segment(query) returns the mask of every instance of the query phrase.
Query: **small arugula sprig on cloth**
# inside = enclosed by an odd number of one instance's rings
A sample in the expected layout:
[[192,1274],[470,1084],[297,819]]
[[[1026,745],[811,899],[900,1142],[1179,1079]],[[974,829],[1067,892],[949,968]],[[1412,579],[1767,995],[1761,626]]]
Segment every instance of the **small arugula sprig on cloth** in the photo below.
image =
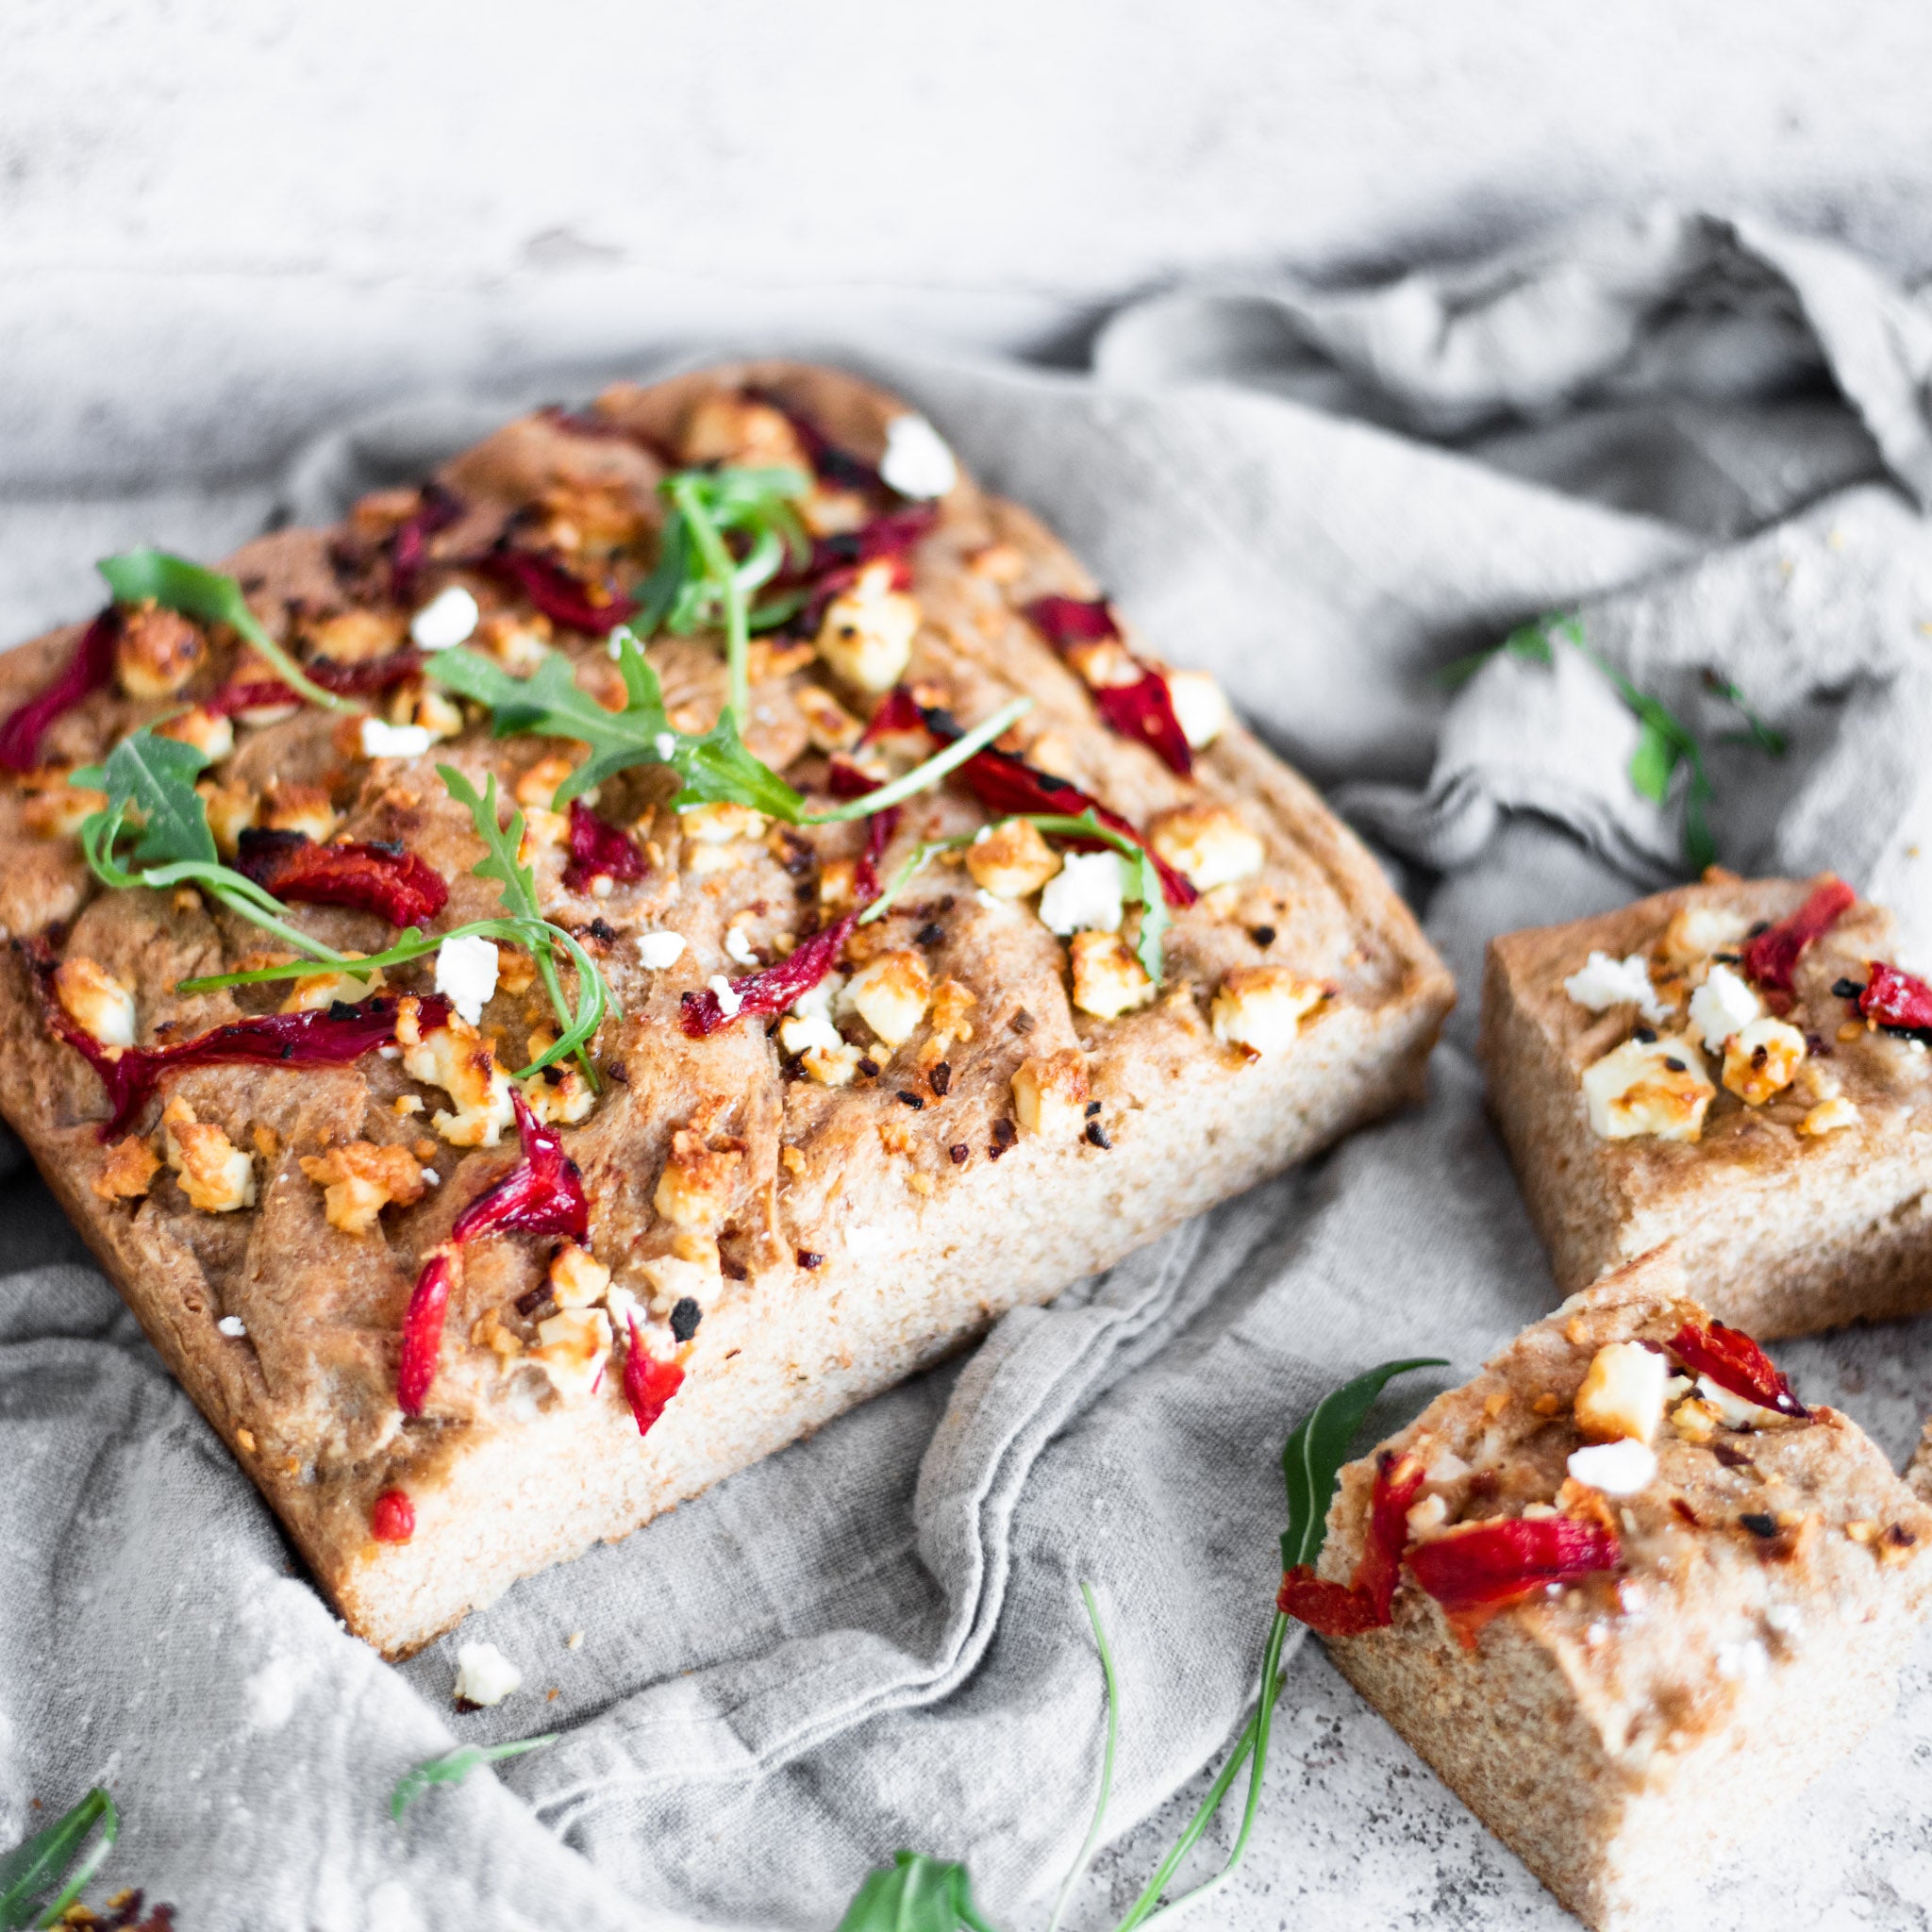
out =
[[[772,580],[789,560],[802,567],[810,558],[811,542],[794,506],[811,491],[811,478],[791,467],[748,468],[727,467],[715,470],[691,469],[674,473],[658,486],[670,508],[661,534],[658,565],[639,589],[638,625],[646,638],[663,629],[681,635],[708,628],[725,632],[729,713],[741,725],[748,710],[748,648],[750,632],[784,621],[806,601],[802,591],[755,609],[751,594]],[[733,556],[729,540],[736,535],[747,541],[744,558]]]
[[[1191,1912],[1225,1887],[1243,1858],[1258,1808],[1272,1733],[1273,1713],[1287,1680],[1280,1657],[1293,1622],[1277,1609],[1264,1648],[1257,1708],[1200,1805],[1114,1932],[1135,1932]],[[1411,1358],[1380,1364],[1323,1397],[1289,1438],[1282,1456],[1289,1525],[1281,1540],[1284,1571],[1314,1562],[1324,1541],[1326,1517],[1349,1447],[1378,1394],[1392,1378],[1417,1369],[1446,1365],[1439,1358]],[[840,1932],[993,1932],[973,1906],[965,1867],[901,1850],[893,1866],[871,1873],[837,1930]],[[1248,1791],[1235,1840],[1219,1873],[1163,1907],[1161,1897],[1220,1808],[1243,1764],[1251,1762]],[[1099,1840],[1110,1786],[1119,1703],[1117,1679],[1091,1591],[1081,1585],[1105,1671],[1108,1719],[1101,1787],[1092,1824],[1057,1900],[1046,1932],[1057,1932],[1071,1895]]]
[[[1140,902],[1142,911],[1135,952],[1144,971],[1158,985],[1163,971],[1162,939],[1172,923],[1159,875],[1148,848],[1101,823],[1091,808],[1076,816],[1051,814],[1021,814],[1016,817],[1050,837],[1093,841],[1111,848],[1129,867],[1123,883],[1123,897],[1129,903]],[[881,918],[923,869],[941,854],[968,847],[1013,819],[1002,819],[978,829],[922,842],[901,865],[876,899],[859,916],[859,924],[870,924]]]
[[[519,862],[525,815],[516,810],[508,827],[499,825],[495,778],[492,773],[482,794],[453,766],[437,768],[451,794],[469,809],[488,855],[473,871],[500,884],[507,911],[503,917],[468,923],[442,934],[428,935],[412,925],[386,951],[350,958],[330,955],[326,961],[359,978],[378,968],[406,964],[437,951],[449,941],[475,936],[517,944],[531,952],[561,1028],[560,1037],[539,1058],[513,1076],[523,1080],[575,1054],[594,1090],[599,1081],[587,1046],[608,1014],[622,1013],[599,968],[570,931],[542,917],[531,868]],[[190,994],[299,977],[314,969],[310,959],[183,981],[177,991]],[[554,956],[560,945],[576,970],[578,985],[575,1007],[563,991]],[[316,943],[296,932],[296,940],[312,949]]]
[[710,730],[699,736],[679,732],[672,725],[662,701],[661,688],[633,631],[621,625],[611,633],[611,649],[624,679],[627,703],[622,710],[609,711],[577,685],[570,659],[553,652],[527,679],[513,676],[490,659],[461,646],[438,654],[427,667],[429,675],[460,695],[490,709],[496,737],[525,734],[581,740],[591,753],[556,791],[558,808],[621,771],[643,764],[664,764],[677,772],[681,788],[671,802],[675,810],[716,801],[741,804],[791,825],[860,820],[927,789],[999,736],[1032,707],[1030,698],[1016,698],[923,764],[862,796],[820,811],[808,810],[803,795],[745,748],[728,705]]
[[199,622],[225,624],[238,632],[274,667],[279,679],[308,702],[332,710],[354,713],[362,708],[309,679],[285,648],[273,638],[251,610],[238,580],[160,550],[143,546],[102,560],[96,565],[119,603],[136,606],[148,601]]
[[494,1745],[472,1745],[459,1747],[414,1766],[397,1782],[391,1799],[390,1809],[392,1820],[400,1822],[408,1806],[434,1786],[460,1784],[478,1767],[541,1749],[557,1742],[560,1734],[553,1733]]
[[[97,1786],[90,1790],[77,1806],[0,1858],[0,1932],[16,1932],[16,1928],[56,1926],[106,1858],[118,1839],[119,1816],[110,1795]],[[40,1903],[56,1885],[60,1890],[43,1905]],[[81,1850],[98,1824],[99,1832],[85,1851]]]
[[[1500,652],[1549,667],[1554,663],[1554,641],[1567,641],[1593,664],[1615,687],[1641,724],[1639,741],[1626,771],[1634,791],[1655,803],[1663,805],[1680,764],[1689,772],[1685,794],[1684,853],[1688,864],[1699,874],[1719,856],[1707,813],[1714,792],[1698,735],[1660,701],[1641,690],[1587,641],[1580,617],[1552,614],[1517,627],[1498,644],[1455,660],[1440,673],[1442,683],[1457,688]],[[1774,758],[1785,755],[1787,739],[1752,711],[1734,681],[1707,673],[1705,687],[1735,706],[1747,723],[1745,732],[1725,734],[1722,741],[1753,745]]]

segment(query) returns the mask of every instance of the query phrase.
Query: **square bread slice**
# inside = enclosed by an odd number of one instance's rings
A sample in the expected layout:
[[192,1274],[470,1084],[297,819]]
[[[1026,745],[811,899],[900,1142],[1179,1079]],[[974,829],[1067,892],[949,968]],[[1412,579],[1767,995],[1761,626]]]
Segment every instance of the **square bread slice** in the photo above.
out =
[[[112,674],[27,739],[0,791],[2,1107],[155,1343],[260,1487],[352,1627],[391,1656],[408,1654],[518,1578],[622,1535],[979,1335],[1003,1310],[1049,1297],[1183,1221],[1418,1094],[1453,985],[1380,869],[1311,791],[1228,715],[1210,678],[1153,668],[1079,566],[1034,516],[976,488],[928,427],[892,398],[848,376],[778,362],[618,388],[581,415],[540,412],[454,458],[425,488],[377,492],[335,530],[285,530],[248,544],[226,564],[274,639],[330,687],[380,708],[377,724],[289,699],[230,628],[132,607],[55,633],[0,662],[0,708],[40,692],[105,640]],[[1171,867],[1160,895],[1174,907],[1158,984],[1128,943],[1146,916],[1120,904],[1133,870],[1024,825],[935,859],[874,924],[841,925],[865,903],[868,825],[769,824],[729,798],[679,810],[674,770],[650,759],[605,777],[587,820],[556,810],[556,786],[585,755],[571,737],[494,736],[477,705],[456,702],[422,667],[432,649],[459,645],[518,677],[560,656],[579,689],[623,708],[626,691],[606,645],[659,559],[668,477],[705,466],[793,467],[811,541],[752,643],[744,738],[756,756],[825,808],[933,753],[1020,693],[1034,707],[1001,742],[1035,791],[1048,772],[1080,790],[1051,794],[1076,814],[1091,794]],[[103,890],[75,838],[87,802],[65,778],[139,727],[192,708],[168,730],[201,746],[209,826],[224,851],[321,863],[314,841],[350,840],[394,867],[427,866],[448,899],[432,932],[502,911],[501,888],[440,763],[527,813],[523,850],[543,911],[592,954],[621,1010],[593,1040],[597,1086],[581,1070],[523,1083],[528,1103],[582,1174],[589,1225],[581,1245],[529,1232],[464,1240],[441,1277],[428,1271],[464,1208],[515,1170],[508,1075],[557,1037],[531,958],[517,949],[391,969],[377,998],[398,1003],[365,1052],[338,1065],[225,1062],[165,1068],[158,1089],[106,1136],[99,1058],[275,1014],[286,996],[359,1027],[388,1010],[328,977],[185,996],[181,980],[266,961],[271,936],[192,887]],[[641,734],[669,756],[721,717],[726,674],[702,611],[647,640],[670,729]],[[1017,810],[957,777],[907,799],[886,834],[870,882],[890,881],[920,844]],[[746,983],[815,935],[843,933],[837,971],[784,1017],[741,1008]],[[291,884],[286,916],[318,941],[371,955],[397,935],[368,909],[309,903]],[[425,1386],[399,1401],[407,1327],[429,1350]],[[483,1002],[475,1027],[432,1004],[432,988]]]
[[[1907,1490],[1877,1447],[1840,1413],[1778,1397],[1788,1413],[1747,1399],[1783,1386],[1752,1342],[1711,1324],[1669,1251],[1627,1266],[1518,1336],[1471,1382],[1436,1399],[1415,1423],[1342,1473],[1319,1574],[1340,1583],[1354,1576],[1368,1541],[1376,1477],[1407,1510],[1404,1567],[1386,1627],[1325,1641],[1341,1672],[1571,1911],[1599,1929],[1641,1926],[1816,1776],[1893,1706],[1897,1674],[1932,1589],[1932,1512]],[[1698,1366],[1757,1359],[1764,1380]]]
[[[1895,958],[1892,917],[1833,879],[1748,881],[1713,872],[1705,881],[1562,925],[1518,931],[1491,941],[1486,962],[1479,1047],[1491,1104],[1560,1288],[1567,1293],[1670,1240],[1717,1317],[1764,1338],[1813,1333],[1854,1321],[1891,1319],[1932,1307],[1932,1064],[1922,1034],[1884,1025],[1859,1008],[1874,962]],[[1777,935],[1808,906],[1822,918],[1838,906],[1827,926],[1781,967]]]

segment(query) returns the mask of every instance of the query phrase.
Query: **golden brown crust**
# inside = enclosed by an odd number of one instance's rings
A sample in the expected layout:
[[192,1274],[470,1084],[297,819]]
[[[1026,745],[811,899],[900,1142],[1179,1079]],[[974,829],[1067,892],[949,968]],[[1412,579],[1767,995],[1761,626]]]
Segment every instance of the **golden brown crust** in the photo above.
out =
[[[1629,1006],[1594,1013],[1569,996],[1563,985],[1597,951],[1615,958],[1654,954],[1674,916],[1690,908],[1730,914],[1747,924],[1786,917],[1818,882],[1716,878],[1564,925],[1517,931],[1491,941],[1486,961],[1479,1051],[1493,1111],[1558,1282],[1567,1292],[1671,1240],[1699,1297],[1722,1319],[1765,1338],[1815,1332],[1853,1321],[1891,1319],[1932,1307],[1932,1256],[1922,1202],[1932,1201],[1932,1058],[1908,1041],[1866,1027],[1832,986],[1847,978],[1862,985],[1871,958],[1889,958],[1895,939],[1890,913],[1862,900],[1801,958],[1791,1021],[1812,1042],[1802,1078],[1765,1105],[1750,1106],[1720,1084],[1698,1141],[1604,1140],[1592,1129],[1580,1082],[1583,1070],[1629,1035],[1638,1015]],[[1857,1110],[1855,1124],[1825,1133],[1806,1132],[1807,1117],[1827,1087]],[[1683,1026],[1686,1000],[1680,994],[1666,1031]],[[1715,1081],[1724,1057],[1705,1056]]]
[[[3,1108],[169,1362],[252,1472],[354,1626],[393,1654],[412,1649],[525,1573],[627,1530],[1099,1265],[1420,1091],[1425,1058],[1454,990],[1379,869],[1304,784],[1237,726],[1202,757],[1194,785],[1097,724],[1087,691],[1017,613],[1041,592],[1091,593],[1086,575],[1034,518],[961,480],[914,561],[921,621],[908,672],[970,723],[1024,689],[1029,747],[1135,821],[1202,795],[1234,806],[1266,842],[1264,870],[1176,918],[1161,998],[1114,1021],[1072,1007],[1063,945],[1027,908],[980,899],[964,870],[934,868],[889,918],[859,932],[848,963],[897,947],[924,960],[936,1001],[908,1038],[847,1087],[791,1075],[761,1024],[690,1041],[678,1027],[680,996],[792,944],[858,828],[708,843],[666,808],[661,771],[629,772],[603,787],[598,811],[636,831],[650,869],[603,898],[566,890],[560,851],[540,845],[534,862],[547,908],[592,945],[625,1015],[600,1036],[607,1093],[565,1136],[591,1197],[591,1247],[641,1301],[715,1239],[724,1278],[686,1354],[683,1389],[641,1443],[611,1372],[588,1402],[565,1403],[537,1360],[546,1242],[480,1243],[462,1270],[425,1413],[406,1423],[394,1402],[397,1333],[419,1262],[515,1157],[512,1145],[451,1146],[430,1125],[445,1096],[390,1058],[341,1069],[202,1068],[166,1085],[253,1158],[258,1206],[220,1216],[193,1211],[165,1167],[142,1197],[104,1199],[99,1080],[43,1029],[30,973],[16,954],[0,969],[0,1033],[10,1074]],[[754,381],[872,461],[901,405],[833,372],[760,364],[607,395],[600,436],[535,417],[511,425],[444,469],[464,514],[433,541],[415,603],[453,581],[472,588],[491,624],[527,622],[516,598],[458,563],[518,518],[546,517],[589,554],[649,542],[661,476],[695,403]],[[13,936],[67,924],[64,945],[138,988],[142,1040],[271,1008],[283,988],[183,999],[172,986],[260,950],[261,934],[192,895],[95,894],[70,841],[23,839],[19,786],[0,791],[0,905]],[[246,730],[221,775],[247,791],[320,787],[346,837],[402,841],[451,882],[444,927],[497,910],[472,826],[432,774],[439,758],[511,794],[567,746],[468,728],[420,760],[361,760],[329,716],[314,711]],[[286,635],[352,641],[341,616],[382,602],[377,543],[408,505],[372,500],[338,532],[278,532],[231,559],[259,614]],[[1291,962],[1327,993],[1291,1052],[1253,1059],[1212,1038],[1207,1007],[1225,974],[1265,960]],[[1105,1132],[1054,1145],[1013,1132],[1013,1075],[1029,1058],[1077,1055]],[[800,654],[770,653],[746,736],[757,755],[807,779],[816,773],[799,692],[822,688]],[[403,1187],[356,1231],[327,1214],[327,1150],[365,1142],[384,1173],[415,1159],[436,1175],[419,1200]],[[717,651],[700,640],[669,639],[650,650],[679,728],[705,729],[724,696]],[[158,709],[105,691],[59,722],[47,754],[72,765]],[[541,991],[505,979],[482,1021],[512,1066],[549,1015]],[[986,814],[951,791],[910,803],[883,870],[937,829],[974,826]],[[0,708],[37,689],[72,631],[0,660]],[[337,947],[375,951],[384,930],[364,913],[304,908],[304,925]],[[396,1483],[409,1490],[419,1527],[405,1546],[370,1541],[370,1499]],[[596,643],[553,631],[593,690],[610,668]],[[666,930],[687,941],[675,965],[647,968],[639,938]],[[427,990],[419,967],[391,974],[391,991]]]

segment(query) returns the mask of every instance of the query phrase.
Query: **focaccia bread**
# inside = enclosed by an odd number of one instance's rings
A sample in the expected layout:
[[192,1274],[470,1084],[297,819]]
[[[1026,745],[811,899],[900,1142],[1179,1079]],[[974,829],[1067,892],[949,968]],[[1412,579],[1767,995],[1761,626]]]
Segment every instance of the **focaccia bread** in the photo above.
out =
[[1840,1413],[1804,1407],[1752,1341],[1712,1323],[1667,1250],[1620,1271],[1520,1335],[1473,1381],[1436,1399],[1416,1422],[1343,1472],[1318,1572],[1330,1587],[1379,1575],[1398,1578],[1379,1625],[1325,1639],[1340,1670],[1573,1912],[1596,1928],[1634,1927],[1669,1907],[1892,1707],[1898,1674],[1932,1587],[1932,1512],[1899,1481],[1881,1451]]
[[1715,873],[1705,881],[1565,925],[1512,932],[1491,942],[1486,967],[1480,1047],[1491,1104],[1560,1286],[1567,1292],[1671,1240],[1718,1317],[1766,1338],[1810,1333],[1850,1322],[1896,1318],[1932,1306],[1932,989],[1897,968],[1892,917],[1836,879],[1748,881]]
[[[1418,1094],[1452,983],[1374,861],[1305,785],[1230,718],[1210,679],[1151,665],[1040,522],[958,475],[945,445],[894,399],[837,373],[771,363],[719,370],[516,421],[415,489],[368,497],[336,531],[283,530],[227,562],[271,641],[372,719],[302,703],[229,625],[140,604],[25,645],[0,664],[0,707],[104,664],[100,687],[0,728],[0,758],[25,769],[0,793],[5,1112],[178,1377],[246,1466],[354,1629],[392,1656],[415,1649],[523,1575],[630,1530],[1156,1235]],[[361,955],[506,913],[505,858],[485,863],[484,818],[447,790],[438,764],[525,815],[520,844],[542,914],[595,965],[611,999],[590,1057],[513,1080],[558,1040],[535,940],[473,938],[389,968],[379,989],[339,971],[189,995],[180,981],[291,958],[273,934],[195,882],[102,889],[75,835],[91,806],[67,776],[153,721],[213,758],[198,779],[214,841],[315,941]],[[746,665],[745,746],[803,795],[773,817],[730,795],[750,763],[713,729],[729,696],[716,606],[660,608],[700,525],[666,540],[667,505],[774,466],[802,473],[780,568],[748,529],[724,562],[762,584]],[[567,804],[587,741],[517,728],[516,703],[561,667],[611,715],[645,717],[641,686],[660,679],[663,728]],[[916,768],[1019,694],[1033,705],[991,749],[888,813],[803,824]],[[555,950],[567,1003],[593,981]],[[1173,921],[1151,954],[1152,889]],[[921,841],[956,840],[907,879]],[[648,673],[616,624],[646,630]]]

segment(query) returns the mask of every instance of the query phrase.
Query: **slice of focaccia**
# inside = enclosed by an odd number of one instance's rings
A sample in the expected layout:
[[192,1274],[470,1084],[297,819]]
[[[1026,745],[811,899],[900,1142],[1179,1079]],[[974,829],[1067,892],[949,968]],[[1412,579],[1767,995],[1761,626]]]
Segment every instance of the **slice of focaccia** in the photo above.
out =
[[1932,1307],[1932,1251],[1924,1206],[1932,1197],[1932,989],[1897,967],[1892,917],[1835,878],[1748,881],[1715,873],[1705,881],[1565,925],[1517,931],[1491,941],[1486,968],[1480,1048],[1491,1103],[1561,1288],[1571,1291],[1666,1241],[1674,1241],[1705,1302],[1723,1319],[1767,1338],[1814,1332],[1857,1320],[1890,1319]]
[[[1439,1397],[1411,1426],[1343,1471],[1315,1585],[1287,1586],[1317,1627],[1346,1627],[1357,1601],[1353,1632],[1325,1640],[1341,1671],[1574,1913],[1595,1928],[1637,1927],[1664,1909],[1892,1707],[1899,1667],[1918,1629],[1932,1574],[1932,1516],[1857,1426],[1833,1409],[1804,1407],[1753,1341],[1709,1320],[1668,1249],[1623,1269],[1521,1334],[1472,1383]],[[1394,1579],[1393,1594],[1334,1588],[1362,1577]]]
[[[393,1656],[414,1649],[525,1574],[632,1529],[1089,1272],[1418,1093],[1452,984],[1374,861],[1303,784],[1232,720],[1210,679],[1152,663],[1040,522],[965,479],[932,429],[889,396],[836,373],[774,363],[723,369],[516,421],[415,489],[367,497],[337,530],[275,533],[227,561],[246,610],[150,555],[120,567],[121,602],[1,665],[0,920],[13,941],[0,982],[7,1115],[175,1371],[255,1478],[353,1627]],[[168,872],[204,824],[216,871]],[[581,1056],[555,1054],[575,1017],[597,1022]],[[241,969],[283,976],[183,991]]]

